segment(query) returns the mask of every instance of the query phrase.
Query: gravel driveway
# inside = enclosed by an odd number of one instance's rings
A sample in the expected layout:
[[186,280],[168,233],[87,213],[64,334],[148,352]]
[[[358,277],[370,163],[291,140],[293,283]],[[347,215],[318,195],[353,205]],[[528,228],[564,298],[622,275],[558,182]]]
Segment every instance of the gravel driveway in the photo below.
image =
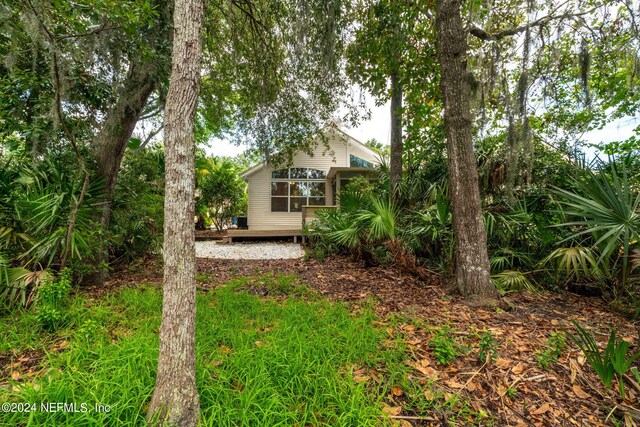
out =
[[237,243],[225,244],[215,241],[196,241],[196,257],[201,258],[252,260],[269,259],[296,259],[300,258],[305,254],[300,244],[288,243],[269,243],[265,242],[249,243]]

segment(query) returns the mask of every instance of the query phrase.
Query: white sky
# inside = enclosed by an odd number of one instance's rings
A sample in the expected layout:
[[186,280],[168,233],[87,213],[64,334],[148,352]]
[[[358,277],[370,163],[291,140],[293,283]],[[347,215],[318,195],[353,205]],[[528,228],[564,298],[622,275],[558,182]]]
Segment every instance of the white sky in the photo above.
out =
[[[362,142],[374,138],[383,143],[388,145],[390,141],[390,106],[389,102],[382,106],[376,106],[370,98],[368,101],[368,107],[371,111],[371,118],[367,121],[363,121],[357,128],[343,128],[345,132]],[[588,133],[583,136],[584,140],[590,143],[598,143],[625,140],[634,134],[633,129],[640,124],[640,116],[626,118],[615,120],[601,130],[596,130]],[[217,139],[211,141],[211,147],[205,149],[209,155],[222,156],[234,156],[239,154],[247,148],[243,146],[236,146],[226,141]]]

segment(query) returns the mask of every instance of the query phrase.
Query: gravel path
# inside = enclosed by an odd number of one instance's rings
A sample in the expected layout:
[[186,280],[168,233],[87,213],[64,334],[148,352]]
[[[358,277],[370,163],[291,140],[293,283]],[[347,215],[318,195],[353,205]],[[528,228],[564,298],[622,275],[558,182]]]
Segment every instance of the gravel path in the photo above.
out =
[[255,243],[241,243],[223,244],[216,241],[196,241],[196,257],[201,258],[226,259],[250,260],[273,259],[297,259],[303,257],[304,252],[299,244],[289,243],[267,243],[263,242]]

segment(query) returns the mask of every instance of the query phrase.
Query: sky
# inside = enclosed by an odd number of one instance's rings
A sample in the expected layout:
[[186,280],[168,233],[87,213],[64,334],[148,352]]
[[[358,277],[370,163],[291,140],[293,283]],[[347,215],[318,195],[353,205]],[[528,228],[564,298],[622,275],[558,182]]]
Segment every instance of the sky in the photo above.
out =
[[[370,139],[374,138],[383,143],[388,145],[390,141],[390,106],[389,102],[381,106],[376,106],[373,101],[369,98],[367,105],[371,112],[371,116],[370,120],[361,122],[359,126],[354,128],[343,128],[344,131],[359,141],[364,142]],[[640,124],[640,116],[614,120],[601,130],[595,130],[584,135],[583,138],[587,143],[598,143],[625,140],[634,134],[633,130]],[[211,147],[206,150],[208,154],[218,156],[234,156],[244,151],[246,147],[240,146],[236,146],[226,141],[220,140],[211,140]]]

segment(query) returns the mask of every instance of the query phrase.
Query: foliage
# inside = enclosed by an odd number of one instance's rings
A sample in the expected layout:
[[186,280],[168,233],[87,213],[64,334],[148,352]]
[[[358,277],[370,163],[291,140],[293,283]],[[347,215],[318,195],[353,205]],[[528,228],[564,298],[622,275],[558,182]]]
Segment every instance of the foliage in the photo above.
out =
[[574,325],[577,331],[577,335],[568,334],[584,354],[588,362],[599,377],[605,387],[610,388],[614,377],[617,373],[620,394],[624,399],[624,381],[623,376],[629,369],[632,363],[640,357],[640,352],[627,356],[629,345],[627,341],[616,338],[616,331],[612,329],[604,353],[602,353],[596,341],[584,328],[574,321]]
[[238,168],[229,159],[207,158],[201,157],[197,159],[196,176],[196,185],[199,195],[196,200],[196,212],[199,217],[199,225],[204,226],[213,224],[217,230],[221,231],[229,224],[232,217],[241,215],[246,213],[247,206],[246,183],[240,177]]
[[555,270],[557,274],[562,276],[568,281],[572,280],[577,281],[583,278],[587,278],[598,277],[600,272],[596,256],[590,248],[578,246],[573,247],[559,248],[550,253],[546,258],[541,261],[542,265],[555,263]]
[[36,164],[25,151],[22,143],[10,147],[0,158],[4,166],[0,179],[0,249],[2,253],[0,265],[2,294],[7,296],[6,290],[11,289],[9,300],[17,300],[26,305],[31,299],[30,288],[38,285],[38,273],[49,268],[58,268],[63,257],[68,253],[70,264],[78,273],[84,273],[93,269],[83,262],[95,254],[98,241],[102,235],[95,221],[95,212],[103,202],[100,183],[94,181],[89,184],[82,202],[74,213],[81,191],[82,181],[73,170],[76,161],[70,161],[72,154],[65,150]]
[[433,348],[434,355],[438,363],[442,365],[447,365],[453,362],[457,357],[461,355],[461,351],[462,349],[452,336],[453,332],[449,327],[443,327],[436,330],[434,337],[428,342]]
[[[574,227],[578,230],[564,240],[577,240],[586,236],[592,239],[592,249],[599,251],[598,265],[604,273],[618,275],[619,285],[624,289],[628,288],[630,271],[629,256],[634,244],[640,237],[640,194],[634,187],[624,163],[620,166],[614,162],[610,162],[608,170],[610,174],[602,172],[597,174],[591,170],[587,171],[587,179],[574,182],[577,192],[556,189],[557,194],[563,197],[564,214],[572,219],[557,225],[563,227]],[[579,265],[584,265],[585,254],[581,254],[583,259]]]
[[553,363],[557,362],[565,348],[566,342],[566,335],[562,332],[552,332],[549,337],[546,344],[546,349],[542,351],[537,351],[534,356],[539,367],[546,369]]
[[504,293],[521,291],[525,289],[531,292],[535,292],[537,288],[536,284],[523,272],[514,270],[504,270],[499,273],[492,275],[492,279],[498,289]]
[[45,276],[38,288],[35,307],[36,313],[36,318],[42,328],[48,331],[52,331],[60,327],[65,321],[65,311],[70,290],[72,286],[71,277],[71,271],[68,269],[63,269],[57,278],[50,275]]
[[[310,237],[323,248],[332,248],[336,251],[349,252],[357,259],[364,259],[366,263],[372,263],[381,258],[377,250],[397,238],[396,226],[398,219],[398,212],[396,208],[386,195],[382,197],[375,197],[371,187],[363,187],[359,180],[342,189],[339,195],[340,206],[339,210],[320,210],[317,215],[318,219],[312,223]],[[386,253],[383,249],[382,254]]]
[[134,258],[148,253],[157,254],[161,251],[164,214],[164,151],[159,147],[152,146],[139,150],[130,149],[125,153],[114,196],[112,218],[109,235],[111,256],[116,261],[128,261]]
[[486,330],[482,332],[479,338],[479,345],[478,357],[481,362],[485,363],[492,362],[496,357],[498,353],[497,348],[498,342],[494,338],[490,330]]

